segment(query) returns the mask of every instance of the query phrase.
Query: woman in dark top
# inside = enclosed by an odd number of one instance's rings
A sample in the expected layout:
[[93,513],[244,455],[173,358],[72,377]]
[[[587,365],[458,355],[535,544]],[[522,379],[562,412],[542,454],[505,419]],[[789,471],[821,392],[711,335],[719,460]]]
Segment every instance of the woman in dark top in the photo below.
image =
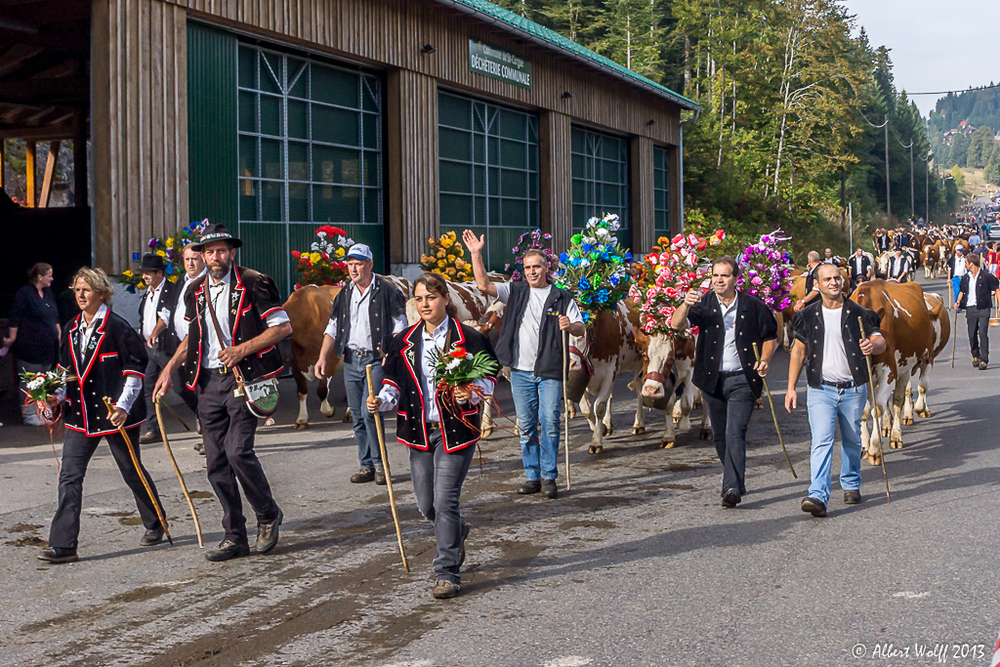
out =
[[[11,352],[17,360],[19,374],[24,371],[43,372],[51,370],[58,360],[59,340],[61,333],[57,304],[50,288],[53,278],[53,270],[50,264],[38,262],[28,271],[29,283],[21,288],[15,295],[10,312],[9,336],[3,339],[3,347],[11,347]],[[26,425],[42,426],[34,406],[29,404],[22,407],[22,415]]]

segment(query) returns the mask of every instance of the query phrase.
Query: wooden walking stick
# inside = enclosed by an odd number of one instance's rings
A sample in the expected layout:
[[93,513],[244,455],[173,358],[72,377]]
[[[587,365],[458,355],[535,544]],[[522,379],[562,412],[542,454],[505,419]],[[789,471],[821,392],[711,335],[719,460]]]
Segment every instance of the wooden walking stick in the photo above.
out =
[[[772,396],[770,392],[765,378],[761,376],[763,384],[771,409],[773,420],[776,430],[783,452],[792,474],[793,478],[797,479],[797,475],[794,469],[786,448],[785,447],[778,423]],[[754,341],[753,348],[757,362],[761,361],[758,346]]]
[[[167,521],[163,511],[152,489],[141,468],[132,443],[124,427],[119,427],[118,430],[125,442],[135,469],[150,499],[167,540],[172,545],[172,539],[169,533]],[[105,396],[103,400],[109,412],[109,416],[113,416],[115,407],[110,398]]]
[[[881,429],[876,411],[875,386],[871,359],[871,355],[865,355],[869,379],[871,409],[870,414],[873,424],[873,429]],[[884,449],[881,445],[881,435],[880,438],[880,460],[884,478],[887,503],[891,503],[891,498],[885,465],[885,458]],[[864,327],[862,318],[858,316],[859,328],[863,339],[865,336]]]
[[202,534],[199,521],[190,495],[183,477],[170,448],[162,417],[160,408],[162,400],[158,397],[155,401],[155,409],[163,441],[166,451],[176,473],[193,519],[200,549],[204,547]]
[[[183,426],[186,431],[190,432],[191,429],[176,411],[169,403],[165,403],[166,407],[177,420]],[[158,413],[157,414],[157,418],[162,432],[162,426],[163,422]],[[159,399],[157,399],[157,411],[158,409]]]
[[571,486],[570,463],[569,432],[569,414],[567,394],[568,376],[568,359],[569,337],[568,331],[563,331],[563,344],[562,348],[563,366],[563,384],[562,388],[563,418],[563,426],[565,445],[566,477],[566,489],[570,490]]
[[[410,569],[403,544],[400,523],[398,518],[386,448],[380,412],[374,411],[374,416],[384,470],[386,474],[387,490],[399,548],[405,572],[409,573]],[[369,396],[375,396],[372,369],[373,364],[367,364],[366,369],[367,381]]]

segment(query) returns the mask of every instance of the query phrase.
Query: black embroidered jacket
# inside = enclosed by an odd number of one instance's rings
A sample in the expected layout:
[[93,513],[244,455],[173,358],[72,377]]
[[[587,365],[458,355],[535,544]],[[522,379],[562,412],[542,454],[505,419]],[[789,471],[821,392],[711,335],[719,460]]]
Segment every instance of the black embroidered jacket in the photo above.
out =
[[[124,319],[110,310],[98,325],[86,348],[80,353],[79,342],[86,326],[82,313],[78,314],[64,330],[61,343],[59,368],[77,377],[77,381],[67,383],[64,419],[67,428],[95,437],[118,432],[110,421],[103,397],[108,396],[114,404],[118,400],[124,388],[126,376],[131,374],[143,379],[148,357],[144,341]],[[133,402],[125,424],[126,429],[145,423],[146,418],[146,405],[141,395]]]
[[[253,270],[233,265],[230,288],[229,324],[232,337],[226,345],[237,345],[252,339],[264,332],[268,327],[266,321],[267,315],[283,308],[275,284],[269,276]],[[207,273],[192,283],[186,296],[186,315],[189,322],[187,357],[185,368],[187,375],[186,385],[194,390],[200,376],[202,355],[207,353],[207,328],[214,326],[210,315],[206,309],[207,300],[205,287],[207,278]],[[247,383],[276,376],[284,369],[282,357],[277,346],[274,345],[247,356],[237,364]]]
[[[406,446],[427,451],[429,431],[424,408],[422,359],[423,343],[421,330],[425,325],[421,322],[394,336],[383,362],[384,382],[396,388],[400,394],[397,406],[397,439]],[[475,444],[480,438],[482,404],[459,406],[460,415],[454,415],[440,400],[440,390],[435,390],[435,399],[441,422],[444,450],[450,453]],[[450,335],[451,347],[462,346],[472,355],[483,350],[496,361],[496,355],[488,339],[477,331],[450,318]],[[463,421],[475,427],[470,428]]]
[[[818,299],[801,310],[795,317],[792,324],[794,339],[805,344],[806,352],[804,363],[806,370],[807,382],[810,387],[817,388],[821,387],[825,328],[822,310],[822,300]],[[876,313],[848,299],[844,303],[841,314],[841,325],[845,349],[852,376],[856,385],[861,386],[868,382],[867,364],[859,346],[861,338],[858,319],[860,316],[864,324],[864,338],[879,331],[880,320]]]
[[[693,379],[695,385],[709,394],[716,394],[723,356],[725,333],[723,318],[718,298],[714,291],[710,291],[690,308],[688,318],[690,325],[700,327],[697,343]],[[764,342],[776,339],[777,324],[774,316],[762,301],[752,296],[739,291],[736,309],[735,336],[737,352],[743,371],[755,398],[760,396],[764,382],[753,368],[757,360],[753,350],[753,343],[757,344],[759,351]]]

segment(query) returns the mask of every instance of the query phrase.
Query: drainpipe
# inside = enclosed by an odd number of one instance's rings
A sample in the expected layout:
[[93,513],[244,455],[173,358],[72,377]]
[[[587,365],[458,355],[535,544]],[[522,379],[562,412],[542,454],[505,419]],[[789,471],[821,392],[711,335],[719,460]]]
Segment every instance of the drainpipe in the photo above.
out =
[[684,126],[691,122],[696,122],[700,116],[701,112],[700,106],[695,109],[695,116],[691,119],[679,122],[679,155],[678,159],[679,167],[679,179],[678,183],[679,187],[680,225],[679,233],[684,233],[684,172],[683,168],[684,162],[684,154],[683,149],[684,145],[683,138]]

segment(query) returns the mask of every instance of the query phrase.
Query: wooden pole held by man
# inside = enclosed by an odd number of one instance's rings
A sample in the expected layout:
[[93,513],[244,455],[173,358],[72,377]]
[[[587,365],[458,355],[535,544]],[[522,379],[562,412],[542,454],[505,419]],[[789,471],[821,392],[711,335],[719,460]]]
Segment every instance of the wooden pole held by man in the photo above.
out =
[[204,548],[202,533],[194,505],[181,472],[177,464],[169,444],[160,408],[162,401],[162,397],[157,397],[154,404],[161,433],[165,449],[179,481],[184,495],[189,507],[195,527],[198,541],[200,548]]
[[[873,425],[873,430],[881,428],[876,411],[875,386],[871,359],[871,355],[865,355],[869,379],[869,390],[871,406],[870,415]],[[880,441],[880,458],[884,479],[887,502],[891,504],[891,499],[885,464],[885,460],[884,449],[881,448],[881,438]],[[863,338],[865,335],[863,320],[859,316],[859,328]]]
[[[777,435],[785,457],[791,471],[793,478],[797,479],[797,475],[795,471],[786,448],[784,444],[778,423],[771,393],[767,384],[766,378],[762,377],[764,389],[771,409],[773,421],[775,426]],[[760,355],[758,346],[755,341],[753,345],[756,361],[760,363]]]

